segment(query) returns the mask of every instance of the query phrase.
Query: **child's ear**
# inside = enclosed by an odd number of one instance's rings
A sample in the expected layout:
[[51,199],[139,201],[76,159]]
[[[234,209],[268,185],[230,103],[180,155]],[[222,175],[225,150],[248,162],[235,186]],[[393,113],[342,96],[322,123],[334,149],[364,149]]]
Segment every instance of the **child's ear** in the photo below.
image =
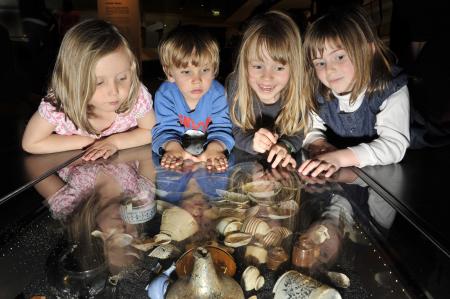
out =
[[175,83],[175,80],[171,74],[171,73],[168,67],[166,65],[165,67],[164,65],[163,70],[166,75],[168,81],[173,83],[174,81]]

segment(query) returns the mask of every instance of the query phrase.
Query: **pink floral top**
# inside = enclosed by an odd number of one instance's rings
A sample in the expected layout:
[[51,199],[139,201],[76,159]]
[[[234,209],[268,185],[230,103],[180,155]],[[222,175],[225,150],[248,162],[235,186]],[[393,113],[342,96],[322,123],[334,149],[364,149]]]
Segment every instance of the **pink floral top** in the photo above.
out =
[[115,120],[110,127],[103,131],[100,135],[90,134],[79,128],[77,129],[72,121],[65,116],[64,112],[58,112],[54,106],[50,103],[42,100],[38,109],[40,115],[50,123],[55,126],[54,132],[61,135],[74,135],[89,136],[96,139],[129,130],[129,129],[137,126],[137,119],[141,118],[152,109],[152,105],[153,103],[151,95],[142,83],[139,94],[139,95],[135,105],[131,109],[130,111],[118,114]]
[[72,213],[78,205],[84,201],[91,195],[95,188],[95,184],[96,178],[99,172],[105,173],[115,178],[122,188],[122,193],[128,195],[147,194],[147,198],[154,197],[155,188],[152,182],[138,173],[138,161],[117,164],[97,163],[89,163],[78,165],[69,166],[58,171],[59,177],[67,183],[64,186],[48,199],[49,207],[55,219],[62,219]]

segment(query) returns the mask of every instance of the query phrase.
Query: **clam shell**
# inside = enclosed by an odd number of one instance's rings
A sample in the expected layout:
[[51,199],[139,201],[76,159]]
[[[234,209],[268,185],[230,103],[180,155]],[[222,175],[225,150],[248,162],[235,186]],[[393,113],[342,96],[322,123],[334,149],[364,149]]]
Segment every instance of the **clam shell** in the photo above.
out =
[[271,247],[280,246],[284,238],[283,237],[281,234],[275,231],[271,231],[265,235],[260,241],[265,247]]
[[163,259],[174,258],[180,255],[181,253],[179,249],[175,246],[172,244],[162,244],[155,248],[148,256],[150,257],[154,257],[159,259]]
[[232,233],[228,235],[227,235],[224,240],[224,244],[227,246],[235,248],[239,247],[244,246],[250,243],[252,237],[250,234],[244,233]]
[[277,233],[281,235],[283,239],[286,238],[292,234],[292,230],[291,232],[288,228],[285,227],[279,226],[271,229],[270,231],[273,232]]
[[313,243],[317,245],[319,245],[323,243],[328,239],[330,239],[330,236],[328,232],[328,228],[327,227],[323,225],[320,225],[311,233],[310,237]]

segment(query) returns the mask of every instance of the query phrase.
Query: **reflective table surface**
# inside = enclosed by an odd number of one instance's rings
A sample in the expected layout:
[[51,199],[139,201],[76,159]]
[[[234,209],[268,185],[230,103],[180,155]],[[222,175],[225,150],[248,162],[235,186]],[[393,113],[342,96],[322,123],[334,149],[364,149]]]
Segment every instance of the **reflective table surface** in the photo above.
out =
[[[0,250],[0,298],[28,298],[39,295],[48,298],[149,298],[202,298],[216,298],[220,294],[227,298],[332,298],[445,298],[443,289],[449,276],[438,267],[448,263],[448,258],[406,219],[350,169],[342,169],[330,179],[301,177],[292,169],[271,168],[265,161],[239,152],[231,153],[229,170],[221,173],[208,172],[202,164],[185,163],[182,168],[175,170],[162,169],[148,146],[122,151],[110,159],[93,162],[75,161],[61,168],[34,186],[38,193],[29,188],[21,195],[42,203],[42,208],[36,210],[30,222],[19,226],[2,242]],[[26,164],[30,171],[48,163],[48,156],[33,156]],[[417,261],[417,267],[406,267],[412,261]]]

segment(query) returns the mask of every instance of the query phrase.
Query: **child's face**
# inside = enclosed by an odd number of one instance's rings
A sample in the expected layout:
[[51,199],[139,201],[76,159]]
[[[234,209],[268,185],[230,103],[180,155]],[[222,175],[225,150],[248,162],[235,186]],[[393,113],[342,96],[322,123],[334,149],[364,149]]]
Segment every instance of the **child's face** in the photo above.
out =
[[196,105],[202,97],[209,89],[214,78],[214,71],[213,67],[211,63],[205,63],[195,66],[190,63],[186,68],[170,67],[168,71],[168,81],[176,83],[182,94],[184,98],[188,103]]
[[322,58],[320,56],[320,52],[317,50],[316,57],[313,61],[316,74],[319,80],[327,87],[337,94],[350,92],[353,86],[354,82],[355,70],[346,50],[341,47],[339,47],[333,42],[325,41],[325,47]]
[[[289,66],[273,60],[266,51],[265,47],[262,52],[262,59],[254,58],[249,59],[248,64],[248,82],[253,91],[257,94],[258,98],[265,104],[272,104],[278,101],[281,93],[288,83],[290,76]],[[256,53],[256,48],[252,47],[255,49],[251,49],[250,53]]]
[[96,85],[95,91],[89,103],[92,107],[94,113],[106,113],[115,112],[129,95],[132,80],[131,77],[131,63],[130,58],[123,46],[119,48],[99,59],[95,67]]

